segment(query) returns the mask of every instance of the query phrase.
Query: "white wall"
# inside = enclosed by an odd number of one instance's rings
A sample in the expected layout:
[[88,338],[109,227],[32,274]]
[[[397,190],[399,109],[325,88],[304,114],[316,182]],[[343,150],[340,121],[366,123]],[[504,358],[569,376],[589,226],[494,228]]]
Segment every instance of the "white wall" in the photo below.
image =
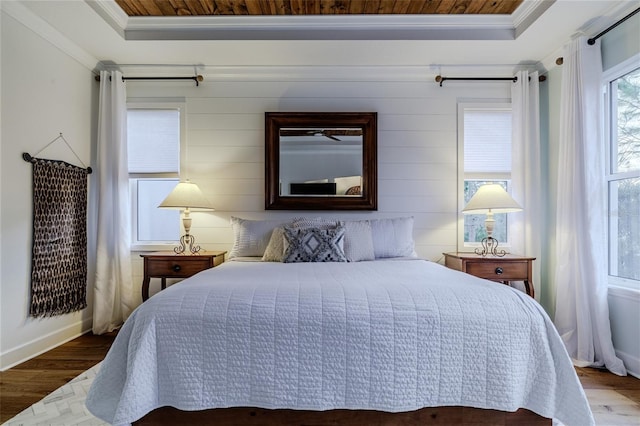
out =
[[640,379],[640,292],[622,288],[613,287],[609,289],[608,299],[609,301],[610,319],[612,332],[612,338],[617,356],[622,359],[629,373]]
[[[22,151],[33,155],[62,133],[84,164],[89,165],[96,113],[94,108],[97,91],[97,85],[90,70],[40,36],[31,31],[3,10],[1,17],[1,106],[1,196],[2,214],[0,220],[1,230],[0,279],[0,370],[77,336],[91,327],[92,269],[89,270],[88,308],[80,312],[49,318],[33,319],[28,316],[31,263],[32,209],[32,166],[21,159]],[[64,160],[74,164],[79,162],[62,141],[58,141],[42,152],[39,157]]]
[[[457,169],[457,100],[510,98],[510,83],[451,82],[440,88],[430,75],[418,75],[400,70],[380,76],[375,68],[363,69],[356,75],[345,69],[328,70],[333,79],[323,81],[307,74],[305,69],[294,70],[287,68],[287,77],[275,78],[280,70],[270,68],[260,75],[219,78],[207,75],[199,88],[190,83],[127,82],[128,98],[186,98],[187,124],[187,177],[198,184],[215,205],[216,212],[194,214],[192,232],[204,248],[230,250],[233,236],[228,222],[231,215],[249,218],[301,215],[335,217],[414,216],[416,249],[420,256],[436,261],[442,257],[442,251],[456,251],[456,230],[459,208],[456,195]],[[277,212],[264,210],[264,111],[376,111],[378,115],[378,162],[379,204],[377,212]],[[142,262],[135,252],[134,258],[135,281],[141,280]]]
[[605,71],[628,59],[640,51],[640,14],[636,14],[623,23],[606,34],[600,39],[601,45],[603,68]]

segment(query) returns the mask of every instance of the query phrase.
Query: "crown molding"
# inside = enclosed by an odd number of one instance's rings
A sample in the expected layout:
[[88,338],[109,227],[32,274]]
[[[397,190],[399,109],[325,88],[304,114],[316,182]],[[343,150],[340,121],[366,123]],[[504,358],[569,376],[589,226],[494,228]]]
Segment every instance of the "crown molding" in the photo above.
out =
[[128,26],[129,18],[126,14],[114,0],[85,0],[85,2],[123,38],[125,37],[124,29]]
[[513,40],[557,0],[525,0],[513,15],[344,15],[302,16],[188,16],[166,17],[128,17],[114,0],[84,0],[126,40]]
[[515,38],[519,36],[544,13],[548,9],[557,1],[555,0],[524,0],[522,4],[516,9],[512,15],[512,20],[515,31]]
[[326,16],[222,16],[190,17],[160,17],[130,18],[124,31],[126,40],[483,40],[513,40],[515,31],[508,16],[475,16],[467,15],[455,16],[375,15],[328,15]]
[[100,63],[100,61],[63,35],[57,30],[16,0],[0,0],[0,5],[1,11],[11,17],[42,38],[72,58],[91,71],[95,70]]

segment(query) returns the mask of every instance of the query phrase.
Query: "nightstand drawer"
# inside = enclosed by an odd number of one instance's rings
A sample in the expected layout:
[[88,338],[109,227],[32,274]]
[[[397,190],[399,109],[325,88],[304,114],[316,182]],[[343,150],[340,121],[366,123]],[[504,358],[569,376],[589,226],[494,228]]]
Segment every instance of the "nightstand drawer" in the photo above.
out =
[[482,257],[474,253],[469,253],[457,252],[455,253],[444,253],[445,263],[446,267],[473,275],[480,278],[492,280],[498,282],[507,283],[511,281],[523,281],[526,293],[534,298],[535,292],[532,277],[532,264],[536,257],[528,257],[509,254],[502,256],[494,256]]
[[213,266],[209,258],[198,258],[186,260],[183,258],[178,259],[162,260],[153,259],[149,260],[147,265],[148,269],[148,275],[152,277],[156,276],[169,278],[174,277],[188,277]]
[[506,262],[494,261],[492,262],[479,263],[469,262],[466,266],[466,272],[468,273],[482,278],[496,280],[520,280],[527,279],[528,275],[528,262]]
[[180,278],[187,278],[200,272],[219,265],[223,263],[226,251],[208,251],[194,255],[184,255],[167,252],[160,252],[145,254],[141,254],[144,260],[144,276],[142,286],[142,301],[149,299],[149,285],[152,278],[161,278],[161,289],[166,289],[167,279]]

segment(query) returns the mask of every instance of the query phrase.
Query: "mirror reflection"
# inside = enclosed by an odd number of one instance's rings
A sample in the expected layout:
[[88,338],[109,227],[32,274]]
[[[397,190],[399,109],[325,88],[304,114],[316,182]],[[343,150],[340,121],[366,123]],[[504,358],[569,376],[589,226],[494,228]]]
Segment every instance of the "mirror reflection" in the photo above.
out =
[[280,129],[279,135],[280,147],[279,161],[280,165],[279,178],[279,196],[342,197],[361,197],[363,192],[362,166],[363,168],[363,135],[362,128],[342,127],[321,128],[301,127],[286,127]]

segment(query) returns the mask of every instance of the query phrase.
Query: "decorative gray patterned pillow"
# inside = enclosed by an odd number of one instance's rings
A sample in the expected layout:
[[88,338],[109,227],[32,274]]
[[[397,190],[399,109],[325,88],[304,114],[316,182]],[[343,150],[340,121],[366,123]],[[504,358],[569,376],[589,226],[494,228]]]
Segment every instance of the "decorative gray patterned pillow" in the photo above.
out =
[[343,249],[345,229],[342,225],[332,229],[304,228],[295,228],[288,226],[284,226],[284,237],[285,245],[283,258],[283,262],[287,263],[302,262],[347,262]]

